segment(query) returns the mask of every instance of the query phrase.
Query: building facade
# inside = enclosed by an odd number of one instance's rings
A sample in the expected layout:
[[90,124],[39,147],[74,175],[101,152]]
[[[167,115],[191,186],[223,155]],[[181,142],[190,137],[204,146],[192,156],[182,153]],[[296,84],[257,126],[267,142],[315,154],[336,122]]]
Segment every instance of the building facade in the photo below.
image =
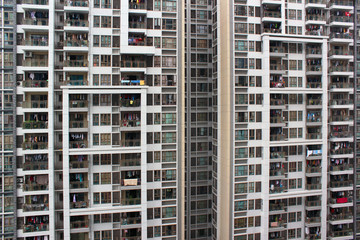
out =
[[135,239],[234,239],[238,240],[265,239],[357,239],[360,224],[357,220],[357,205],[360,194],[357,166],[358,112],[359,35],[358,22],[359,2],[350,0],[102,0],[20,0],[16,2],[3,0],[1,28],[2,45],[1,92],[2,105],[1,170],[1,238],[25,240],[70,239],[80,240]]

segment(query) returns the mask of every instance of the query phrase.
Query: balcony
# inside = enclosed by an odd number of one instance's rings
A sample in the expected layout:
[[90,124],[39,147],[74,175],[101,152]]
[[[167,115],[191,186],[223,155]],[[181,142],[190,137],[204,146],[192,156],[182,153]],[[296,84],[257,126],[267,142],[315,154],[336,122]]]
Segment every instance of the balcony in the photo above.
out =
[[270,134],[270,141],[283,141],[287,140],[287,138],[285,134]]
[[341,164],[343,165],[331,166],[330,165],[330,170],[331,172],[344,171],[352,171],[353,169],[353,165],[351,164]]
[[352,88],[353,86],[354,85],[345,82],[343,83],[340,82],[336,83],[331,83],[330,87],[330,91],[332,89],[337,89],[348,88]]
[[306,171],[306,173],[310,174],[315,173],[321,173],[321,167],[317,166],[318,167],[313,166],[315,167],[311,166],[307,166]]
[[322,103],[322,100],[320,99],[308,99],[306,103],[308,108],[308,106],[316,106],[321,107]]
[[286,222],[284,221],[275,221],[271,222],[270,220],[269,225],[270,230],[272,228],[278,228],[286,226]]
[[40,204],[23,204],[23,208],[22,206],[23,212],[42,211],[48,211],[49,209],[49,204],[47,203],[42,203]]
[[353,4],[353,1],[349,0],[331,0],[330,2],[330,6],[338,5],[339,6],[351,6],[352,8]]
[[308,224],[321,223],[321,217],[307,217],[306,220],[307,225]]
[[321,21],[325,22],[326,20],[325,16],[324,15],[310,14],[306,14],[306,21]]
[[336,231],[330,231],[329,233],[329,237],[332,238],[345,237],[349,236],[353,236],[353,230],[351,229],[346,229],[348,230]]
[[121,99],[120,103],[120,107],[126,108],[129,107],[140,107],[141,103],[140,99]]
[[329,56],[348,56],[353,57],[352,54],[353,56],[353,51],[351,51],[347,49],[333,49],[329,51]]
[[304,3],[309,4],[326,4],[326,0],[306,0],[306,2]]
[[126,205],[137,205],[141,204],[141,198],[131,198],[127,199],[121,199],[121,205],[125,206]]
[[351,33],[339,33],[341,32],[334,33],[334,32],[330,34],[329,37],[332,40],[340,39],[344,39],[353,40],[353,34]]
[[328,220],[331,221],[335,221],[352,220],[353,218],[353,213],[350,211],[346,211],[348,212],[343,212],[339,214],[331,214],[328,216]]
[[286,169],[281,168],[283,169],[270,170],[270,177],[285,176],[286,170]]
[[310,47],[306,49],[306,55],[322,55],[322,48],[320,47]]
[[129,28],[140,29],[146,29],[146,22],[134,21],[129,21]]
[[69,148],[71,149],[86,148],[89,146],[88,143],[88,141],[86,140],[80,140],[76,141],[70,141],[69,144]]
[[48,128],[47,121],[24,121],[22,125],[23,129],[46,129]]
[[283,117],[282,117],[276,116],[278,117],[270,117],[270,123],[272,123],[276,124],[277,122],[277,124],[281,123],[285,123],[285,121]]
[[121,186],[137,186],[141,184],[141,179],[139,178],[133,178],[131,179],[121,179]]
[[281,10],[279,11],[272,11],[264,10],[264,19],[265,17],[274,18],[281,18]]
[[305,234],[305,240],[318,240],[322,239],[321,236],[321,234],[319,233],[315,233],[311,234],[312,233],[308,234]]
[[48,162],[46,161],[41,161],[37,162],[24,162],[23,165],[23,170],[26,171],[43,170],[47,170],[48,168]]
[[339,204],[352,203],[353,201],[351,197],[342,197],[338,198],[330,198],[329,201],[330,204]]
[[89,220],[87,219],[85,220],[71,220],[70,223],[70,228],[73,229],[88,228],[89,226]]
[[306,139],[312,140],[321,139],[322,139],[322,134],[320,133],[307,133],[306,135]]
[[330,73],[335,72],[353,72],[354,70],[352,66],[351,66],[345,65],[347,66],[331,66],[329,67],[329,71]]
[[310,72],[317,72],[321,73],[322,71],[322,66],[320,65],[310,65],[306,67],[307,74]]
[[305,202],[306,207],[321,207],[321,200],[311,200],[313,201],[306,200],[306,204]]
[[334,115],[330,117],[330,121],[332,122],[336,122],[349,121],[353,121],[353,117],[351,116],[345,116],[347,115],[343,116]]
[[352,138],[353,136],[353,132],[349,131],[333,132],[333,130],[330,134],[330,138]]
[[135,158],[131,159],[132,158],[128,159],[121,159],[120,162],[120,166],[126,167],[131,166],[140,166],[141,161],[140,157],[139,159]]

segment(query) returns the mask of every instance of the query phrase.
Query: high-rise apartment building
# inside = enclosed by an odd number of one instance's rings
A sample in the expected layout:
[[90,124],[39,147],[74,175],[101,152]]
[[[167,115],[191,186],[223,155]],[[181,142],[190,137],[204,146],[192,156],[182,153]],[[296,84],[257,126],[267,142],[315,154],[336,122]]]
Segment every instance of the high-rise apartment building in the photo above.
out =
[[35,240],[64,239],[84,240],[193,239],[257,240],[268,239],[322,239],[337,240],[358,239],[360,223],[357,217],[360,192],[357,151],[360,129],[357,125],[359,100],[358,83],[360,38],[358,25],[360,2],[351,0],[68,0],[2,0],[1,5],[1,98],[1,174],[0,219],[1,239]]

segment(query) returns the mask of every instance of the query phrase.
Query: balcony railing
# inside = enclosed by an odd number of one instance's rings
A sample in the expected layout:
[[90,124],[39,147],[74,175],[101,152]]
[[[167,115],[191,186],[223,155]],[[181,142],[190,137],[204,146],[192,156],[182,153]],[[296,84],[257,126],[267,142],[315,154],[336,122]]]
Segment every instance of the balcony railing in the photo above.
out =
[[48,59],[40,59],[32,58],[28,58],[23,61],[23,66],[30,67],[47,67],[48,65]]
[[348,131],[344,131],[342,132],[331,132],[330,135],[331,138],[346,138],[351,137],[353,136],[353,132]]
[[320,82],[307,82],[306,87],[307,88],[321,88],[322,87],[322,83]]
[[321,200],[314,200],[312,201],[306,201],[306,206],[309,207],[316,207],[321,206]]
[[48,46],[48,40],[47,38],[44,38],[40,39],[27,39],[23,40],[21,44],[27,46]]
[[276,203],[274,204],[270,203],[269,208],[270,211],[280,211],[285,210],[286,206],[284,203],[280,203],[276,204]]
[[140,100],[140,99],[133,100],[131,99],[121,99],[120,104],[121,107],[139,107],[141,103]]
[[283,47],[270,46],[270,52],[273,53],[285,53],[285,48]]
[[353,117],[351,116],[331,116],[330,121],[334,122],[339,121],[352,121],[353,119]]
[[42,5],[48,5],[48,0],[21,0],[21,4],[27,4]]
[[331,16],[330,18],[330,22],[342,22],[351,23],[353,22],[353,18],[348,16]]
[[283,71],[288,69],[285,68],[287,67],[281,64],[270,64],[270,70]]
[[330,6],[336,5],[347,6],[353,6],[353,1],[339,0],[333,0],[330,2]]
[[330,187],[333,188],[345,187],[349,187],[353,185],[353,182],[348,180],[349,181],[341,181],[337,182],[331,181],[330,183]]
[[135,1],[136,2],[132,1],[129,1],[129,9],[146,9],[145,3],[138,3]]
[[88,128],[88,121],[70,121],[69,124],[69,128]]
[[22,145],[22,149],[25,150],[36,150],[47,149],[48,147],[48,143],[46,142],[24,142]]
[[23,191],[44,191],[48,190],[48,184],[40,184],[34,183],[31,183],[27,184],[23,184]]
[[284,141],[286,138],[285,134],[273,134],[275,135],[270,135],[270,141]]
[[330,198],[329,201],[330,204],[338,204],[351,203],[353,202],[352,198],[348,197],[343,197],[341,198]]
[[306,173],[321,173],[321,167],[307,167],[306,169]]
[[270,176],[284,176],[286,172],[285,173],[285,169],[279,169],[277,170],[270,170]]
[[24,20],[23,18],[22,25],[27,25],[44,26],[48,26],[48,20],[50,19],[44,18],[34,18],[36,19],[29,18],[25,18]]
[[287,188],[283,186],[284,187],[276,187],[270,188],[270,194],[282,193],[283,192],[286,190],[287,190]]
[[48,122],[40,121],[25,121],[27,122],[23,122],[23,129],[46,129],[48,128],[47,123]]
[[88,142],[87,140],[84,140],[80,141],[71,141],[69,142],[69,146],[71,149],[78,148],[87,148],[88,146]]
[[322,138],[322,134],[320,133],[307,133],[306,135],[306,139],[321,139]]
[[22,108],[47,108],[47,100],[43,101],[26,101],[22,102]]
[[66,84],[64,85],[71,86],[86,86],[88,85],[88,81],[86,80],[71,80],[63,82]]
[[306,16],[306,20],[309,21],[326,21],[326,19],[324,15],[309,14],[307,15]]
[[330,166],[330,171],[344,171],[353,170],[353,165],[351,164],[345,164],[341,165],[335,166]]
[[122,60],[121,63],[121,67],[126,68],[145,68],[146,66],[146,65],[145,61],[138,61],[126,60]]
[[321,222],[321,217],[307,217],[306,219],[306,223],[310,224],[311,223],[317,223]]
[[264,17],[279,18],[281,18],[281,12],[273,11],[264,11]]
[[141,204],[141,198],[130,198],[126,199],[121,199],[121,205],[137,205]]
[[135,178],[133,179],[121,179],[121,186],[137,186],[141,184],[141,179],[139,178]]
[[70,224],[71,229],[86,228],[90,227],[89,226],[89,221],[87,220],[82,220],[84,221],[77,220],[79,221],[71,221]]
[[86,60],[68,60],[64,62],[64,67],[88,67],[88,61]]
[[308,106],[321,105],[322,105],[322,100],[320,99],[308,99],[307,104]]
[[327,218],[331,221],[347,220],[349,220],[353,218],[353,213],[349,211],[349,212],[342,213],[338,214],[329,215],[329,218]]
[[40,204],[23,204],[23,207],[22,208],[24,212],[39,211],[48,211],[49,209],[49,204],[47,203],[44,203]]
[[88,168],[88,161],[70,161],[70,168],[73,169],[84,168]]
[[330,231],[329,236],[332,237],[342,237],[351,236],[353,235],[353,231],[350,229],[346,230],[338,231]]
[[273,222],[270,222],[269,225],[270,228],[276,228],[283,227],[286,222],[282,221],[277,221]]
[[346,49],[342,50],[344,49],[333,49],[329,51],[329,56],[340,55],[353,55],[353,51]]
[[270,159],[284,158],[286,157],[286,153],[284,152],[271,152],[270,155]]
[[326,4],[326,0],[306,0],[306,4]]
[[128,225],[137,224],[141,224],[141,217],[132,217],[134,218],[127,217],[129,218],[122,219],[121,222],[122,225]]
[[77,181],[73,182],[70,182],[70,188],[73,189],[77,189],[88,188],[88,181],[84,181],[80,182],[81,181]]
[[310,65],[312,66],[307,66],[306,69],[307,72],[311,71],[314,72],[314,71],[317,72],[321,72],[322,70],[322,69],[321,65]]
[[22,82],[22,86],[27,88],[29,87],[33,88],[37,88],[48,87],[48,80],[26,80]]
[[88,27],[89,25],[89,24],[88,20],[78,20],[66,19],[65,24],[67,25],[65,26],[74,27]]
[[146,29],[146,23],[144,22],[140,22],[133,21],[129,22],[129,28],[133,28]]
[[69,103],[70,108],[84,108],[88,107],[88,101],[86,100],[71,100]]
[[353,67],[349,66],[330,66],[329,68],[329,72],[353,72]]
[[42,223],[40,224],[35,224],[31,223],[33,224],[28,224],[24,225],[23,230],[25,232],[32,232],[45,231],[49,231],[49,224]]
[[72,7],[87,7],[89,6],[89,2],[86,0],[69,0],[65,1],[65,6]]
[[65,40],[65,45],[63,46],[68,47],[88,47],[88,41],[86,40],[67,40],[66,42]]
[[284,118],[282,117],[270,117],[270,123],[284,123]]
[[306,50],[306,54],[311,55],[309,54],[315,55],[315,54],[317,55],[322,54],[322,49],[320,48],[315,47],[317,48],[307,48]]
[[70,208],[72,209],[87,208],[89,205],[89,201],[78,201],[76,202],[70,202]]
[[121,159],[120,162],[120,166],[140,166],[141,160],[142,159]]
[[329,35],[330,39],[336,38],[341,39],[353,39],[353,34],[351,33],[332,33]]
[[351,84],[347,83],[332,83],[330,86],[331,89],[340,88],[352,88],[353,86]]
[[48,168],[48,162],[46,161],[43,161],[39,162],[27,162],[23,163],[23,170],[25,171],[42,170],[47,170]]

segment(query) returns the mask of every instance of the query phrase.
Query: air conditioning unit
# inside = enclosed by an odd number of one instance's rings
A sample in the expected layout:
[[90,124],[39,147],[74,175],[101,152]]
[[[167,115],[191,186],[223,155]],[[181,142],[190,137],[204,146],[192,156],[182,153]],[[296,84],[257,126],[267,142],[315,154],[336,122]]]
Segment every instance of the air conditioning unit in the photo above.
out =
[[32,52],[25,52],[25,57],[32,57]]

